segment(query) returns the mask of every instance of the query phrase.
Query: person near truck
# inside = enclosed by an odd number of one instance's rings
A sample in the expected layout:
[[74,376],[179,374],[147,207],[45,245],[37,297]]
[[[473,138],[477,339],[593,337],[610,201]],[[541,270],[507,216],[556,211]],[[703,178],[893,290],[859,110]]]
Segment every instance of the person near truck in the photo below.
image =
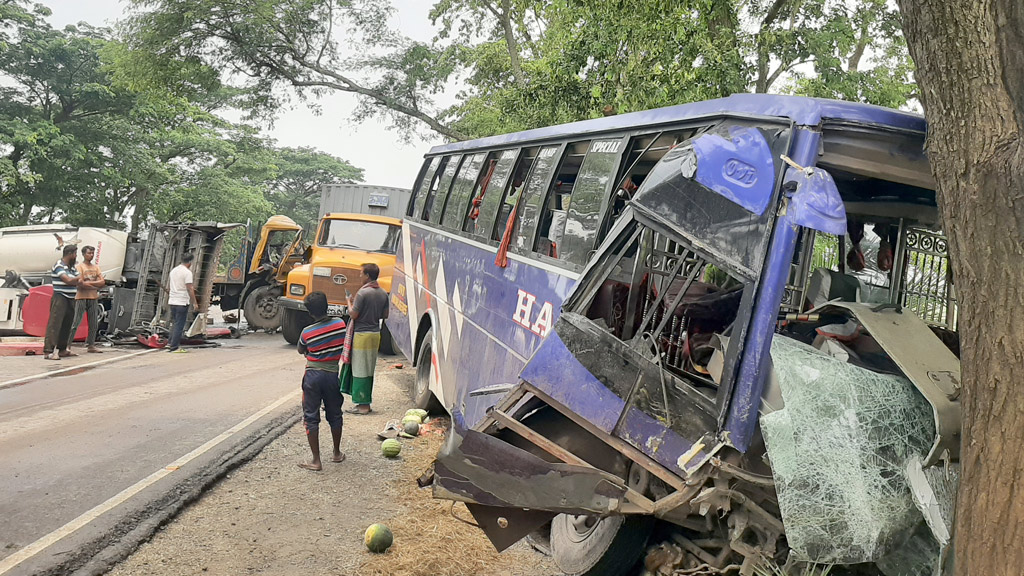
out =
[[371,412],[372,389],[378,349],[381,341],[381,321],[387,318],[389,308],[388,295],[378,284],[379,268],[375,263],[362,264],[360,274],[361,286],[354,298],[348,295],[348,311],[351,322],[342,354],[341,379],[341,392],[350,395],[356,405],[347,412],[354,414],[367,414]]
[[168,303],[170,307],[172,324],[170,337],[167,348],[171,353],[186,352],[180,346],[190,305],[194,308],[198,308],[193,283],[194,278],[191,269],[193,254],[187,253],[182,256],[181,263],[172,270],[169,275],[169,296]]
[[346,323],[339,318],[328,317],[328,304],[326,296],[323,292],[315,291],[304,297],[304,303],[309,314],[316,320],[302,331],[297,346],[298,352],[306,357],[306,365],[301,386],[303,421],[312,458],[309,462],[298,463],[299,467],[307,470],[322,471],[319,442],[320,409],[322,404],[332,434],[333,448],[332,462],[341,463],[346,457],[340,450],[342,432],[342,411],[343,399],[338,382],[339,362],[346,337]]
[[95,254],[95,248],[91,246],[84,246],[81,250],[83,262],[77,264],[77,273],[79,281],[75,298],[74,322],[71,332],[72,336],[76,333],[83,316],[88,320],[88,334],[86,342],[86,352],[91,353],[103,353],[95,345],[99,319],[98,315],[99,309],[98,305],[99,289],[105,286],[105,280],[99,266],[93,262]]
[[75,269],[77,247],[73,245],[64,245],[62,251],[62,258],[55,263],[51,271],[51,282],[53,289],[50,312],[44,339],[44,359],[53,360],[76,355],[69,350],[72,335],[71,331],[74,323],[75,299],[79,278],[76,274]]

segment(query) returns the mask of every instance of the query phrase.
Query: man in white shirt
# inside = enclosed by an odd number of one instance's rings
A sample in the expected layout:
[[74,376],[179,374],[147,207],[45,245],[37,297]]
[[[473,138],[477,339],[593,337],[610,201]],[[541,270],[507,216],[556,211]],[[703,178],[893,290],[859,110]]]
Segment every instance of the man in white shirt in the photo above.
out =
[[172,322],[171,333],[167,348],[171,352],[186,352],[179,347],[187,319],[189,305],[197,309],[197,302],[193,285],[193,274],[190,268],[193,258],[193,254],[187,253],[182,256],[182,262],[169,273],[169,297],[168,301],[171,311],[171,318]]

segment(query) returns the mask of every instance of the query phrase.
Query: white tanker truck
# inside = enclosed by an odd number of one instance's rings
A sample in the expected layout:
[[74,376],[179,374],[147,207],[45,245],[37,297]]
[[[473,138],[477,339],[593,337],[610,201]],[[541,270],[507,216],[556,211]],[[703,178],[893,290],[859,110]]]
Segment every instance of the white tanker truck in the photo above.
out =
[[133,338],[139,334],[161,332],[168,319],[166,276],[186,252],[197,258],[193,265],[196,291],[201,311],[206,312],[213,299],[215,279],[225,232],[242,224],[185,223],[181,224],[155,224],[149,228],[146,238],[137,239],[122,231],[101,228],[60,225],[21,226],[0,229],[0,333],[19,333],[23,331],[35,336],[45,327],[46,306],[41,307],[40,302],[49,303],[49,294],[43,286],[50,283],[50,270],[61,256],[64,245],[93,246],[96,250],[95,261],[100,267],[107,281],[107,288],[101,292],[100,300],[102,308],[100,327],[108,336],[122,334]]
[[129,235],[122,231],[91,227],[76,227],[68,225],[36,225],[5,228],[0,229],[0,273],[4,274],[0,287],[0,330],[7,332],[18,332],[22,330],[21,308],[30,288],[49,282],[51,269],[61,257],[63,245],[92,246],[96,248],[95,262],[99,265],[105,277],[113,283],[125,283],[123,275],[129,244]]

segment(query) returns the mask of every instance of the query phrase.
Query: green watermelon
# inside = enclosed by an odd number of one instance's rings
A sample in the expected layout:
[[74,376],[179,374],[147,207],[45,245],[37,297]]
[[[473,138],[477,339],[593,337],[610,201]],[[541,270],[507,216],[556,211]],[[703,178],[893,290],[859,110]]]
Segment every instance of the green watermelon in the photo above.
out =
[[407,434],[413,436],[417,436],[419,433],[419,424],[414,421],[411,420],[403,422],[403,431]]
[[422,419],[415,415],[406,415],[402,420],[402,426],[409,422],[413,422],[417,424],[417,425],[422,423]]
[[417,416],[421,422],[425,419],[428,414],[426,410],[413,408],[408,410],[405,414],[406,417],[413,415]]
[[381,445],[381,450],[383,455],[388,458],[394,458],[398,456],[401,450],[401,445],[396,439],[390,438],[383,441]]
[[393,535],[391,531],[387,526],[378,523],[370,526],[366,531],[364,535],[364,542],[366,546],[371,552],[378,553],[382,553],[388,550],[393,543]]

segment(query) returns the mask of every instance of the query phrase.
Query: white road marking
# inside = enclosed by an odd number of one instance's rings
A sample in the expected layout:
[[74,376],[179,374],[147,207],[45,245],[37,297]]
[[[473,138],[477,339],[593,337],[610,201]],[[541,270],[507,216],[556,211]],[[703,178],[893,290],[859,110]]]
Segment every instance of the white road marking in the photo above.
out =
[[0,575],[5,574],[18,565],[39,553],[58,541],[85,526],[103,514],[123,503],[146,488],[200,456],[288,401],[294,401],[298,392],[291,392],[180,458],[174,461],[66,524],[0,561]]
[[75,370],[97,366],[109,363],[156,351],[161,349],[154,348],[133,353],[111,357],[89,363],[81,364],[57,370],[50,371],[11,380],[0,383],[0,389],[10,386],[38,379],[56,376]]

